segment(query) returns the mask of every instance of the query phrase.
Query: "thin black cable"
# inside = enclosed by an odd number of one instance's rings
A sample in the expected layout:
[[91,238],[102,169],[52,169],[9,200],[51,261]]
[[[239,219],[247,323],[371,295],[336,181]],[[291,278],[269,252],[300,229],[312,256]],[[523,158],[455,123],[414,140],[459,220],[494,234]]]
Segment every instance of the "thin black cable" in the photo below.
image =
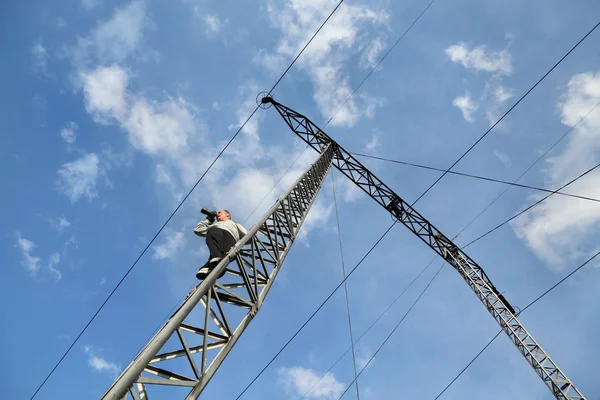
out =
[[[530,307],[557,287],[585,266],[599,255],[600,255],[600,252],[597,253],[560,280],[527,305],[519,314],[525,311]],[[458,379],[478,358],[495,340],[503,330],[499,330],[496,334],[484,347],[453,379],[435,398],[434,400],[436,400]]]
[[[355,352],[352,323],[350,310],[347,283],[345,280],[344,284],[345,298],[347,312],[347,316],[349,328],[349,333],[351,345],[353,366],[356,385],[357,400],[360,400],[359,384],[357,378],[356,359]],[[343,273],[343,277],[346,278],[346,272],[343,251],[343,246],[342,242],[340,222],[334,178],[334,174],[332,172],[331,177],[335,208],[336,218],[338,234],[341,263]]]
[[465,248],[478,241],[511,221],[539,204],[560,190],[566,187],[593,171],[597,168],[600,167],[600,163],[599,163],[578,176],[567,183],[546,196],[516,214],[495,227],[473,240],[462,248]]
[[[553,190],[541,188],[533,186],[515,183],[477,175],[452,171],[447,172],[451,174],[492,182],[518,187],[539,191],[549,193],[554,193],[560,195],[592,201],[596,202],[600,202],[600,199],[566,193],[558,192],[555,193]],[[377,159],[378,160],[425,169],[443,172],[446,171],[443,169],[420,164],[412,163],[376,156],[357,153],[349,153],[351,154],[367,158]]]
[[443,395],[444,392],[462,375],[479,356],[489,347],[492,343],[503,331],[499,330],[495,335],[484,347],[463,369],[442,391],[436,396],[434,400],[436,400]]
[[[521,178],[525,176],[530,170],[550,152],[567,136],[585,119],[598,107],[600,106],[600,101],[582,117],[556,141],[541,155],[515,180],[512,182],[514,183],[518,182]],[[459,233],[460,234],[466,230],[470,226],[482,215],[512,187],[508,185],[503,192],[502,192],[491,202],[475,217],[464,227],[463,227]]]
[[[159,330],[164,324],[172,315],[176,308],[180,307],[180,303],[189,296],[189,293],[196,284],[195,281],[187,290],[184,295],[179,298],[179,299],[167,314],[167,315],[160,323],[155,329],[145,342],[148,342]],[[304,150],[300,154],[292,163],[282,175],[267,194],[263,198],[260,202],[244,221],[243,224],[247,223],[246,222],[264,201],[271,192],[276,188],[279,183],[294,165],[309,146],[306,146]],[[145,345],[139,348],[137,352],[138,354]]]
[[337,110],[334,113],[327,122],[325,126],[329,124],[335,116],[341,110],[360,88],[365,82],[373,73],[376,69],[385,59],[397,45],[406,35],[420,19],[436,0],[432,0],[412,23],[388,50],[385,54],[376,64],[360,83]]
[[204,177],[236,137],[246,124],[252,117],[255,114],[259,107],[257,107],[240,127],[225,146],[220,152],[178,205],[158,231],[137,258],[117,284],[106,298],[81,331],[59,360],[50,372],[36,390],[31,397],[30,400],[34,398],[71,350],[107,303],[126,278],[137,264],[142,257],[154,242],[159,235],[195,189]]
[[258,204],[254,209],[243,222],[242,224],[245,224],[249,218],[253,215],[260,206],[265,201],[268,196],[277,186],[285,176],[296,163],[299,159],[309,147],[308,144],[304,149],[296,158],[283,174],[281,176],[277,181],[275,184],[267,193]]
[[[423,290],[404,315],[398,323],[386,338],[361,370],[358,375],[359,377],[363,372],[369,365],[379,352],[384,346],[395,332],[423,295],[431,285],[435,279],[439,274],[443,268],[445,263],[440,266],[440,267]],[[340,400],[349,389],[356,378],[355,378],[344,391],[341,395],[338,400]]]
[[[176,213],[199,184],[208,172],[237,136],[260,107],[258,104],[257,106],[219,153],[202,175],[189,191],[151,240],[118,283],[84,327],[73,342],[59,360],[33,394],[30,399],[31,400],[34,398],[71,350],[96,317],[139,261],[173,217]],[[268,92],[267,96],[271,95],[274,90],[317,35],[328,21],[336,10],[340,7],[344,0],[341,0],[309,40],[294,59]]]
[[599,21],[585,36],[581,39],[551,68],[524,94],[523,94],[519,100],[504,113],[502,117],[498,120],[472,145],[432,184],[410,205],[413,206],[427,193],[455,166],[485,137],[490,133],[495,126],[496,126],[531,92],[572,52],[600,25]]
[[393,222],[382,235],[361,259],[357,264],[326,298],[285,344],[270,360],[253,379],[236,398],[236,400],[240,398],[261,375],[287,347],[304,328],[321,309],[333,296],[337,291],[355,271],[388,233],[397,222]]
[[[434,258],[429,263],[425,268],[420,271],[418,275],[414,278],[394,300],[371,324],[359,337],[354,343],[355,346],[381,319],[396,303],[426,270],[433,264]],[[304,399],[312,390],[341,360],[353,347],[348,347],[344,353],[332,364],[326,372],[322,374],[319,378],[308,390],[299,400]]]

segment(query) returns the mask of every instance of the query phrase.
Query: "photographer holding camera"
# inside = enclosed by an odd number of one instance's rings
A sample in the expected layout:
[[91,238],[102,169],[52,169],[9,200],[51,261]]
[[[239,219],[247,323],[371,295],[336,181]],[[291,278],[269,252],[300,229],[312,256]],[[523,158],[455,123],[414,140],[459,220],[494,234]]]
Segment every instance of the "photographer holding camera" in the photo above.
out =
[[[206,237],[206,243],[209,250],[209,258],[205,265],[198,270],[196,277],[201,280],[206,278],[228,252],[247,232],[243,226],[231,220],[231,216],[228,210],[210,211],[204,208],[200,211],[208,217],[205,220],[198,223],[194,229],[194,233],[199,236]],[[225,271],[219,277],[223,276]]]

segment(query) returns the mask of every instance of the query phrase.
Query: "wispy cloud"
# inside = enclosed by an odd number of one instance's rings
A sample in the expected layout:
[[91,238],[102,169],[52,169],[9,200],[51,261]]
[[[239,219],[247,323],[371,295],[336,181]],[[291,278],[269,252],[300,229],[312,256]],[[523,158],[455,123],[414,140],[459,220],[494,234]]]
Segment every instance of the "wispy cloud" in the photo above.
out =
[[510,157],[506,154],[496,149],[493,152],[494,156],[499,160],[501,161],[504,166],[508,168],[509,167],[512,165]]
[[78,71],[85,71],[91,64],[96,63],[106,65],[124,60],[137,49],[143,38],[143,29],[149,26],[146,16],[146,6],[143,0],[135,0],[116,10],[109,20],[102,22],[86,36],[80,37],[75,45],[66,49],[64,53],[71,61]]
[[180,232],[168,232],[163,243],[159,245],[154,246],[153,249],[154,251],[153,258],[159,260],[173,257],[185,244],[185,237],[183,232],[179,231]]
[[[330,118],[346,100],[353,91],[347,75],[343,72],[345,64],[351,55],[359,51],[362,46],[352,47],[358,43],[380,40],[367,30],[368,26],[383,27],[390,17],[386,11],[378,11],[366,5],[345,4],[341,6],[314,40],[297,63],[297,67],[306,72],[313,84],[313,97],[324,117]],[[267,9],[272,26],[281,31],[281,38],[273,52],[262,51],[255,60],[279,73],[285,63],[294,57],[338,2],[331,0],[318,0],[309,2],[297,2],[291,1],[279,2],[269,1]],[[370,117],[382,101],[364,93],[354,95],[336,115],[330,124],[342,126],[353,126],[364,116]],[[370,49],[371,62],[378,52],[378,44]],[[369,50],[363,61],[366,66],[369,62]]]
[[62,273],[56,267],[55,269],[56,265],[60,262],[60,254],[58,253],[53,253],[50,257],[48,265],[50,273],[54,275],[57,282],[61,280],[62,278]]
[[100,175],[99,160],[95,153],[89,153],[72,162],[66,163],[58,170],[59,178],[57,184],[58,190],[64,194],[70,199],[72,203],[78,201],[81,197],[85,197],[89,200],[95,199],[98,195],[96,188],[98,176]]
[[217,36],[220,32],[224,26],[228,24],[228,19],[222,20],[216,15],[207,13],[203,13],[198,6],[194,6],[194,12],[196,16],[202,21],[205,27],[205,33],[207,37],[211,38]]
[[41,43],[37,43],[31,48],[32,60],[32,68],[34,72],[43,75],[47,75],[48,61],[49,57],[46,49]]
[[460,63],[466,68],[481,71],[502,73],[509,76],[513,70],[511,54],[507,50],[497,51],[488,51],[486,46],[482,45],[471,49],[466,43],[462,42],[457,43],[446,48],[445,52],[452,62]]
[[96,355],[97,351],[93,347],[89,346],[84,346],[84,351],[88,356],[88,364],[93,370],[97,372],[110,374],[113,377],[117,377],[121,370],[121,366],[116,364]]
[[76,133],[78,126],[75,122],[71,121],[70,121],[61,129],[60,134],[61,138],[68,144],[74,144],[76,140]]
[[463,118],[468,122],[473,122],[474,120],[472,114],[478,109],[478,105],[472,100],[471,96],[468,92],[463,96],[456,97],[453,101],[452,105],[460,109],[463,115]]
[[365,150],[370,151],[374,151],[379,145],[379,136],[375,134],[373,134],[371,140],[367,143],[365,145]]
[[21,264],[29,271],[34,274],[39,270],[40,266],[41,258],[33,256],[33,251],[36,246],[35,243],[22,237],[19,234],[17,237],[17,246],[21,252],[22,258]]
[[315,371],[311,369],[300,367],[291,367],[289,368],[281,368],[277,371],[278,377],[278,381],[284,388],[287,395],[297,397],[303,395],[315,385],[305,398],[310,399],[318,399],[329,400],[338,399],[345,387],[342,383],[337,380],[333,374],[329,372],[318,382],[320,375]]
[[[556,270],[562,270],[568,262],[583,259],[598,251],[598,245],[595,239],[600,231],[600,210],[595,203],[561,196],[553,196],[514,221],[512,225],[516,233],[539,258],[548,263],[550,267]],[[594,112],[578,125],[569,137],[569,141],[561,154],[548,160],[547,178],[549,188],[559,187],[598,163],[600,159],[600,113]],[[570,79],[567,90],[558,105],[562,123],[570,127],[574,126],[584,116],[600,101],[600,73],[589,72],[575,75]],[[596,198],[600,197],[600,172],[594,171],[568,187],[570,192]],[[536,196],[531,201],[540,197]]]
[[55,229],[58,233],[62,233],[63,231],[71,226],[71,222],[65,217],[61,216],[55,219],[49,219],[48,221],[53,229]]

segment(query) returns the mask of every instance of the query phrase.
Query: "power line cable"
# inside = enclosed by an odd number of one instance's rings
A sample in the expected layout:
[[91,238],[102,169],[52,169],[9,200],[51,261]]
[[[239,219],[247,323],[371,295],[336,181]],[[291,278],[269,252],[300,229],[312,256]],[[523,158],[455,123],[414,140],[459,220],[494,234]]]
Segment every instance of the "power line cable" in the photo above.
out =
[[[600,105],[600,103],[598,103],[582,117],[567,131],[557,140],[543,153],[527,168],[520,175],[513,183],[517,182],[524,176],[540,161],[550,152],[586,118]],[[386,309],[378,317],[357,340],[355,344],[359,342],[370,329],[377,323],[414,283],[432,264],[437,257],[434,257],[427,265]],[[451,239],[454,240],[457,238],[488,209],[512,187],[508,186],[505,190],[490,203],[476,216]],[[325,373],[320,376],[320,377],[299,400],[304,399],[307,394],[333,369],[350,350],[352,348],[348,348]],[[491,342],[490,341],[480,353],[484,351]],[[462,374],[474,360],[460,373]],[[351,153],[357,155],[362,155],[357,153]],[[565,279],[572,275],[570,273]],[[503,331],[500,331],[496,336]]]
[[456,165],[478,144],[515,108],[550,74],[553,70],[591,34],[600,24],[599,22],[581,39],[557,62],[524,94],[520,98],[516,103],[512,106],[481,136],[439,177],[410,205],[413,206],[427,193]]
[[308,144],[303,150],[296,158],[292,163],[276,182],[274,185],[267,193],[253,210],[244,221],[243,224],[245,224],[248,220],[253,215],[266,199],[269,195],[277,186],[285,176],[291,169],[296,163],[299,159],[309,147]]
[[599,163],[578,176],[554,191],[521,211],[490,230],[473,240],[462,248],[465,248],[476,242],[513,220],[542,202],[547,199],[554,194],[566,187],[575,182],[581,178],[595,170],[596,168],[600,167],[600,163]]
[[348,274],[333,290],[317,308],[309,317],[281,348],[270,360],[253,379],[236,398],[236,400],[240,398],[261,375],[287,347],[304,328],[333,296],[337,291],[355,271],[375,248],[389,232],[396,223],[397,222],[393,222],[368,251]]
[[[525,311],[561,284],[589,263],[599,255],[600,255],[600,252],[597,253],[560,280],[540,295],[519,312],[519,315]],[[452,380],[435,398],[434,400],[436,400],[461,376],[495,340],[499,335],[502,331],[501,329],[477,354]]]
[[[346,281],[344,281],[344,288],[348,322],[349,328],[349,335],[351,344],[353,367],[356,385],[357,400],[360,400],[360,395],[357,372],[353,333],[352,323],[349,302],[348,290]],[[333,192],[337,225],[339,244],[340,254],[342,270],[344,279],[346,278],[346,272],[343,251],[339,213],[338,208],[336,191],[335,186],[334,174],[332,172],[331,177]]]
[[[453,171],[447,171],[451,174],[492,182],[518,187],[544,192],[548,193],[552,193],[575,198],[597,202],[600,202],[600,199],[566,193],[558,192],[548,189],[541,188],[534,186],[515,183],[477,175]],[[425,169],[443,172],[446,171],[443,169],[425,165],[401,161],[382,157],[350,152],[354,155],[393,163]]]
[[377,68],[387,57],[398,44],[406,35],[421,18],[425,13],[433,4],[436,0],[432,0],[422,11],[418,16],[404,32],[388,50],[384,55],[375,65],[360,83],[337,110],[334,113],[329,119],[326,124],[327,126],[337,114],[347,103],[356,93],[362,86],[365,82],[373,73]]
[[[325,127],[332,121],[335,116],[355,94],[365,82],[396,46],[406,35],[420,19],[436,0],[432,0],[413,22],[397,40],[394,44],[372,69],[344,102],[327,121],[324,126]],[[323,303],[317,310],[294,335],[265,367],[240,394],[236,399],[239,399],[256,380],[289,344],[295,337],[320,309],[325,304]],[[390,227],[378,241],[377,244],[387,234],[393,225]],[[332,296],[339,287],[339,286],[331,294]],[[328,297],[325,301],[326,303],[329,299]],[[373,250],[372,248],[369,252]]]
[[[596,108],[600,106],[600,101],[583,116],[569,129],[557,140],[542,154],[516,179],[512,182],[514,183],[518,182],[522,178],[540,161],[549,153],[566,137],[575,130],[575,128],[579,126],[581,122],[587,118]],[[482,215],[512,187],[508,185],[504,190],[464,227],[461,230],[458,234],[459,235],[463,232],[470,226]]]
[[[418,275],[414,278],[392,302],[371,324],[359,337],[352,345],[356,345],[381,319],[396,303],[408,290],[417,280],[433,263],[434,259],[429,262],[429,263],[425,268],[420,271]],[[352,346],[347,348],[345,352],[331,365],[327,371],[320,376],[318,380],[314,382],[312,386],[304,394],[299,400],[304,399],[312,390],[341,360],[352,348]]]
[[[188,297],[190,290],[196,285],[195,281],[187,290],[183,296],[181,296],[171,309],[166,316],[155,329],[145,342],[148,342],[158,331],[170,317],[172,315],[176,308],[178,308],[184,299]],[[252,215],[264,201],[272,191],[276,188],[279,183],[296,163],[301,156],[306,150],[310,146],[306,146],[305,148],[280,177],[266,195],[262,199],[252,212],[248,216],[243,223],[244,225]],[[138,349],[137,353],[139,353],[144,346],[142,346]]]
[[[254,115],[261,106],[257,105],[248,118],[242,124],[193,186],[153,237],[131,266],[90,319],[75,339],[49,373],[38,387],[29,400],[34,398],[71,350],[88,328],[113,295],[156,239],[191,194],[216,162],[242,130],[248,122]],[[268,92],[267,96],[271,95],[274,90],[317,35],[329,20],[336,10],[340,7],[344,0],[341,0],[304,46]]]
[[[369,365],[379,352],[385,345],[389,340],[398,328],[415,306],[439,274],[443,268],[445,264],[442,264],[423,290],[409,308],[401,319],[371,357],[363,367],[357,376],[360,376]],[[352,385],[352,383],[358,378],[355,378],[344,391],[341,395],[338,400],[341,399],[348,390]]]

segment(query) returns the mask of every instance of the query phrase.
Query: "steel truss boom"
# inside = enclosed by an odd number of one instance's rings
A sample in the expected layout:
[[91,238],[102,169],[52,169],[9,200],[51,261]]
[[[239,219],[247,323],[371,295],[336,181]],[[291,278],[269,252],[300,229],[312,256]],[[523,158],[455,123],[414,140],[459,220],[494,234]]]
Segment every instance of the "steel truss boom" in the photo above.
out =
[[[178,387],[190,390],[184,399],[197,399],[262,305],[330,168],[333,157],[333,146],[323,149],[319,158],[309,168],[233,248],[204,281],[192,290],[184,302],[103,395],[102,400],[120,400],[125,399],[148,400],[148,385],[160,385],[166,387],[161,393],[167,393],[168,388]],[[218,277],[225,270],[228,274],[218,283]],[[171,399],[181,392],[175,391],[165,397]],[[229,267],[230,261],[236,261]]]
[[261,100],[264,105],[272,104],[292,131],[318,152],[333,149],[333,165],[397,219],[458,271],[510,339],[558,400],[581,400],[585,398],[529,333],[517,318],[513,308],[494,286],[482,268],[412,207],[350,154],[340,146],[308,118],[297,112],[277,102],[272,97],[265,97]]

